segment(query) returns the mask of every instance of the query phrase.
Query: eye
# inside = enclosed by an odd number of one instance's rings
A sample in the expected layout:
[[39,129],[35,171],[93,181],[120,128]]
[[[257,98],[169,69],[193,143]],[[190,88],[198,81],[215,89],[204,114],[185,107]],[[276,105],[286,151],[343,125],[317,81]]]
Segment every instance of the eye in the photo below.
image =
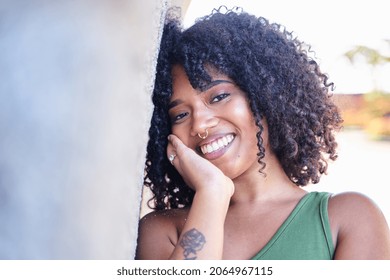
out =
[[214,103],[219,102],[224,99],[228,97],[229,96],[231,95],[227,93],[223,93],[218,95],[214,97],[213,97],[210,103]]
[[185,113],[181,113],[177,115],[174,115],[171,119],[173,123],[178,123],[189,114],[186,111]]

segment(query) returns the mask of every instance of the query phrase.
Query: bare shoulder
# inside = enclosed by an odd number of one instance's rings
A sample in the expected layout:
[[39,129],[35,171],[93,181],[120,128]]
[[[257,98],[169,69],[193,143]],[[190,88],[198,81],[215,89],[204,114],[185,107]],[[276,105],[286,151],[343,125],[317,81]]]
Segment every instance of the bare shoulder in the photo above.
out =
[[381,210],[372,199],[363,194],[355,192],[346,192],[331,196],[329,203],[329,217],[334,239],[336,237],[336,247],[335,258],[342,259],[390,259],[390,237],[389,228],[386,219]]
[[146,214],[140,221],[139,225],[136,256],[136,259],[168,259],[176,244],[179,236],[179,233],[185,222],[188,213],[188,209],[172,209],[168,210],[157,211]]
[[333,210],[338,212],[341,211],[343,212],[347,210],[349,211],[352,210],[366,212],[368,209],[370,212],[380,212],[379,208],[373,200],[367,196],[361,193],[355,192],[345,192],[341,193],[332,195],[329,201],[329,206],[330,210]]
[[355,192],[345,192],[338,194],[332,195],[329,201],[329,214],[331,221],[341,229],[348,227],[369,226],[376,226],[380,224],[386,225],[386,220],[381,210],[373,200],[367,196],[363,194]]

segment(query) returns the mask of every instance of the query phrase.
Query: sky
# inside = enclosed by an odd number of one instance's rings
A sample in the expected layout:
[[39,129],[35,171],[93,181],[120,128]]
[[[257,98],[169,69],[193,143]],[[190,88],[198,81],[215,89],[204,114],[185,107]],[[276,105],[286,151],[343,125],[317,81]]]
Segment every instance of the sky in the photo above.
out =
[[359,0],[355,1],[343,0],[330,0],[326,1],[310,0],[210,0],[192,0],[184,19],[184,27],[190,26],[196,18],[209,14],[215,8],[224,5],[230,8],[236,6],[242,7],[246,12],[267,18],[270,22],[274,22],[284,25],[287,30],[291,31],[301,40],[311,45],[323,72],[327,73],[336,86],[334,93],[364,93],[372,91],[375,87],[390,93],[390,62],[373,69],[360,56],[353,65],[343,54],[357,45],[364,45],[379,50],[385,55],[390,56],[390,44],[386,43],[386,39],[390,40],[390,13],[386,5],[387,1],[379,0]]

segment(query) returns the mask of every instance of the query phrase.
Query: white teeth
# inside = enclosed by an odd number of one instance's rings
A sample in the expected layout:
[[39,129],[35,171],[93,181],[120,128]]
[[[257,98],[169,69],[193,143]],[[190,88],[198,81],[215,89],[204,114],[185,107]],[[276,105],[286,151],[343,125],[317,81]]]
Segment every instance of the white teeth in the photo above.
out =
[[226,137],[224,137],[221,139],[222,141],[225,146],[229,144],[228,139],[227,141]]
[[205,154],[213,152],[218,150],[226,146],[232,142],[234,138],[234,136],[230,134],[226,136],[225,136],[214,141],[208,144],[201,146],[200,148],[203,154]]

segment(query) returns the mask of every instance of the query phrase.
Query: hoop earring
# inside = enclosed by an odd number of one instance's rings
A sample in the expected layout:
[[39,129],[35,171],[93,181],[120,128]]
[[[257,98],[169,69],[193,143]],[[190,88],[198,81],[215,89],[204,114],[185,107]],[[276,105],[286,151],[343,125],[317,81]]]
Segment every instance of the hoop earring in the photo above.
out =
[[203,135],[199,135],[201,134],[197,133],[198,137],[202,139],[206,139],[208,136],[208,130],[206,127],[205,132],[205,134]]

